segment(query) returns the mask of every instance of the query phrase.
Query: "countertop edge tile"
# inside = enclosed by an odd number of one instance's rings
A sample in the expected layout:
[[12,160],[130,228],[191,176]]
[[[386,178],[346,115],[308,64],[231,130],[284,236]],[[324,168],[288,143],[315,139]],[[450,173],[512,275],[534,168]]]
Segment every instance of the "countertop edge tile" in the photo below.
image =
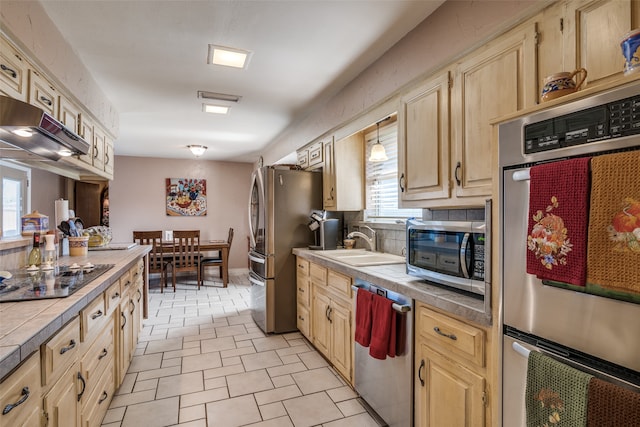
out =
[[348,265],[322,257],[317,251],[301,248],[294,248],[293,253],[320,265],[349,276],[371,282],[390,290],[407,296],[413,299],[440,309],[482,326],[491,326],[492,322],[490,313],[485,313],[485,302],[481,299],[443,288],[439,286],[430,284],[426,281],[406,274],[406,264],[392,264],[363,267],[356,267]]
[[0,364],[0,380],[4,379],[5,376],[11,372],[13,368],[5,368],[11,366],[16,366],[23,360],[25,360],[21,358],[21,351],[20,346],[16,345],[10,346],[0,346],[0,358],[7,361],[7,363]]

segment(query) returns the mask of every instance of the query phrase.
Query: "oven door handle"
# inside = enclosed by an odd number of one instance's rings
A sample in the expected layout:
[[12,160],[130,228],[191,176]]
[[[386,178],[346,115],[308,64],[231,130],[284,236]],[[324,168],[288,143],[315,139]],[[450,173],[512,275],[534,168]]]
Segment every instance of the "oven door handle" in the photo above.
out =
[[249,281],[253,284],[255,285],[264,287],[265,286],[265,282],[254,278],[251,276],[249,276]]
[[460,252],[460,263],[462,271],[464,278],[470,278],[469,273],[466,262],[466,255],[468,248],[469,243],[470,233],[465,233],[461,243]]
[[266,263],[266,259],[264,258],[253,256],[251,252],[247,254],[250,261],[255,262],[260,264],[264,264]]

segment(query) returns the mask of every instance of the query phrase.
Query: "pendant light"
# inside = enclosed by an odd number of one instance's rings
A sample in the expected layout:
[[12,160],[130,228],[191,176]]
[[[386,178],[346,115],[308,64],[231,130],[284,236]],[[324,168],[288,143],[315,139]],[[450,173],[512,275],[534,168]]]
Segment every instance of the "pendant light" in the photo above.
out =
[[380,143],[379,136],[379,128],[380,122],[389,119],[386,118],[376,123],[377,129],[377,142],[372,146],[371,153],[369,159],[370,162],[380,162],[388,160],[385,150],[384,146]]

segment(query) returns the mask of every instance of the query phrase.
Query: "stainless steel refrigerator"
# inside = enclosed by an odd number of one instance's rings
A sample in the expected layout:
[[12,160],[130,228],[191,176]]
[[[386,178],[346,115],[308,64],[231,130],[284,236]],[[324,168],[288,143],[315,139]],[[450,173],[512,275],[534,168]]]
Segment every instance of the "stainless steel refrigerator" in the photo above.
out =
[[318,172],[301,171],[275,166],[267,166],[253,171],[249,206],[251,309],[253,319],[265,333],[282,333],[296,330],[296,272],[295,257],[292,253],[293,247],[307,247],[314,244],[314,236],[308,225],[310,210],[322,209],[322,174]]

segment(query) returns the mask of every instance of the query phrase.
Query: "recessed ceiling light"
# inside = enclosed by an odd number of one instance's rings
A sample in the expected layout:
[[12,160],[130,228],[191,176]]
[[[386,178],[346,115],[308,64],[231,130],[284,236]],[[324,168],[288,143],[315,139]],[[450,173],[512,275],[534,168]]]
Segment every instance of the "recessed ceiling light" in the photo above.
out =
[[220,65],[238,68],[246,68],[250,56],[250,52],[244,50],[214,45],[209,44],[208,62],[209,64]]
[[228,106],[215,105],[207,104],[203,104],[203,111],[208,113],[223,114],[227,114],[229,110]]
[[237,95],[219,93],[207,91],[197,91],[198,98],[209,100],[228,102],[232,102],[236,103],[239,102],[242,97]]

